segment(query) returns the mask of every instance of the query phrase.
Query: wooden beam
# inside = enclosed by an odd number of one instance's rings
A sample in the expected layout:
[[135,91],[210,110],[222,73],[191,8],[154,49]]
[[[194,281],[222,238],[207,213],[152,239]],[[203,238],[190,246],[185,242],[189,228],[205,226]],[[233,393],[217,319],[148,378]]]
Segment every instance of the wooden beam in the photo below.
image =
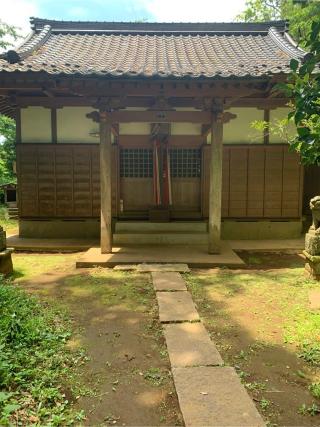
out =
[[[66,106],[93,106],[93,104],[97,102],[97,97],[83,96],[58,96],[50,98],[42,96],[36,96],[24,95],[20,93],[16,96],[10,98],[7,102],[11,105],[13,103],[21,107],[32,106],[40,106],[54,108]],[[257,98],[243,97],[245,98],[225,98],[224,103],[225,109],[235,107],[273,108],[286,106],[289,101],[289,98],[265,98],[261,97]],[[126,98],[126,107],[133,107],[150,108],[155,100],[153,96],[130,96]],[[199,103],[198,98],[188,97],[178,97],[172,96],[170,99],[170,103],[173,108],[180,107],[184,107],[197,108]]]
[[22,138],[21,131],[21,110],[22,109],[18,108],[16,110],[16,144],[21,143]]
[[263,142],[264,144],[268,144],[269,142],[269,136],[270,128],[269,130],[270,122],[270,110],[266,109],[264,111],[264,121],[268,123],[268,127],[265,127],[263,130]]
[[52,143],[57,143],[57,112],[55,108],[52,108],[51,111],[51,127]]
[[225,104],[227,108],[238,107],[245,107],[268,108],[273,108],[286,106],[290,100],[287,98],[275,98],[261,97],[257,98],[253,97],[243,97],[241,98],[225,98]]
[[115,111],[109,114],[108,119],[111,123],[139,122],[162,123],[180,122],[203,123],[210,123],[211,119],[211,113],[204,111],[152,111]]
[[102,112],[100,115],[100,181],[101,203],[101,220],[100,229],[101,253],[112,253],[112,202],[111,179],[112,175],[111,172],[112,158],[111,135],[111,124],[108,120],[108,113]]
[[222,164],[223,150],[223,117],[222,106],[220,103],[213,112],[212,116],[211,131],[211,147],[210,170],[209,199],[209,243],[208,252],[211,254],[215,254],[220,253],[221,237],[221,210],[222,188],[222,170],[223,162]]

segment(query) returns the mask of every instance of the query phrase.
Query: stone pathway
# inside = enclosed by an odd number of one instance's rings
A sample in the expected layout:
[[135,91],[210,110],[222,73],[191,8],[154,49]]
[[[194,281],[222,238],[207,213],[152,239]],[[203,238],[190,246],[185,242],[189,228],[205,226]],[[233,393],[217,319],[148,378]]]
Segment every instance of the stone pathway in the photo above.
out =
[[234,368],[223,366],[223,361],[216,347],[202,323],[191,296],[180,273],[168,271],[160,272],[157,268],[155,273],[151,267],[153,283],[156,293],[159,309],[159,316],[163,327],[175,385],[181,409],[186,427],[263,427],[265,424],[255,406],[241,382]]

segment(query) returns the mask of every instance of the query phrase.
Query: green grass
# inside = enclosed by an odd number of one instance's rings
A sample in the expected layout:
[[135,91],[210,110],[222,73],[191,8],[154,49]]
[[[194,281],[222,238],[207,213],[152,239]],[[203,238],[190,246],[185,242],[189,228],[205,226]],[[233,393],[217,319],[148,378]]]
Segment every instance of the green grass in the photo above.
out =
[[13,219],[9,219],[6,207],[0,205],[0,226],[2,226],[3,227],[5,231],[9,232],[12,231],[18,227],[18,221]]
[[31,278],[40,275],[49,271],[55,270],[59,269],[59,272],[62,272],[70,267],[70,263],[75,262],[76,257],[80,255],[76,254],[67,254],[69,255],[59,254],[13,254],[13,261],[14,269],[13,278],[17,281],[29,280]]
[[[270,322],[270,316],[277,314],[282,328],[284,342],[295,345],[299,356],[315,366],[320,366],[320,343],[319,339],[320,323],[320,311],[309,310],[308,291],[312,289],[319,289],[319,283],[307,278],[303,268],[291,268],[279,270],[243,271],[239,272],[226,269],[218,270],[216,274],[206,275],[186,275],[190,290],[198,303],[204,311],[204,317],[208,313],[208,322],[212,321],[212,314],[226,315],[226,309],[223,301],[238,296],[247,301],[256,312],[261,312],[260,323],[262,331]],[[219,304],[212,304],[213,300],[223,302]]]
[[65,279],[65,283],[72,293],[75,298],[84,298],[92,296],[98,296],[100,302],[106,305],[111,306],[122,305],[132,310],[139,311],[151,310],[153,300],[154,292],[148,275],[142,274],[111,270],[103,268],[98,268],[88,271],[88,274],[81,274],[69,277]]
[[36,298],[29,295],[1,277],[0,282],[0,425],[48,425],[52,426],[67,425],[79,422],[83,417],[83,413],[74,413],[70,400],[67,396],[67,392],[72,386],[72,370],[81,359],[82,355],[71,352],[66,345],[71,333],[70,324],[63,313],[41,303]]

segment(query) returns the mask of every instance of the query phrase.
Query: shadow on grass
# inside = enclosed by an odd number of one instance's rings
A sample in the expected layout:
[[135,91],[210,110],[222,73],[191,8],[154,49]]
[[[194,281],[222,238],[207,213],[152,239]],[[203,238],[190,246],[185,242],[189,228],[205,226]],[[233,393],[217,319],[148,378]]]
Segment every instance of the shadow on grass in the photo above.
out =
[[[189,288],[197,305],[200,315],[226,363],[236,367],[238,373],[261,413],[272,425],[287,426],[319,426],[319,414],[317,414],[317,400],[313,398],[308,389],[309,384],[320,379],[320,369],[310,365],[298,357],[296,346],[284,343],[284,319],[286,312],[283,308],[286,303],[295,306],[295,297],[300,285],[302,294],[307,291],[309,284],[301,269],[293,268],[280,269],[279,262],[273,259],[271,254],[267,254],[271,270],[263,271],[263,263],[266,258],[259,253],[260,260],[255,272],[248,269],[235,270],[221,269],[210,270],[209,274],[204,270],[197,270],[185,275]],[[291,278],[290,286],[288,286],[286,275],[288,270]]]
[[[46,301],[67,308],[73,322],[75,333],[69,344],[72,348],[85,348],[90,360],[83,367],[80,374],[86,385],[85,390],[79,393],[77,409],[84,409],[87,415],[86,425],[95,425],[121,423],[127,425],[181,425],[182,420],[172,382],[165,344],[155,302],[155,297],[149,274],[127,273],[98,268],[83,270],[79,269],[68,273],[50,272],[19,283],[27,291],[38,295]],[[149,381],[151,371],[153,381],[156,376],[156,385]]]

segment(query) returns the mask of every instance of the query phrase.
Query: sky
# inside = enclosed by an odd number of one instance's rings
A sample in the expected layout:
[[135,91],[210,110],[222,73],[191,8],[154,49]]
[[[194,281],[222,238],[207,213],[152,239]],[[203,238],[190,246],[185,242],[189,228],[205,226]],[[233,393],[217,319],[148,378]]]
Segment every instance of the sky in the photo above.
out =
[[245,0],[129,0],[1,0],[1,20],[6,23],[20,27],[22,35],[27,35],[30,31],[29,19],[31,16],[44,18],[70,20],[109,21],[126,21],[145,20],[151,22],[228,22],[233,21],[238,14],[244,10]]

